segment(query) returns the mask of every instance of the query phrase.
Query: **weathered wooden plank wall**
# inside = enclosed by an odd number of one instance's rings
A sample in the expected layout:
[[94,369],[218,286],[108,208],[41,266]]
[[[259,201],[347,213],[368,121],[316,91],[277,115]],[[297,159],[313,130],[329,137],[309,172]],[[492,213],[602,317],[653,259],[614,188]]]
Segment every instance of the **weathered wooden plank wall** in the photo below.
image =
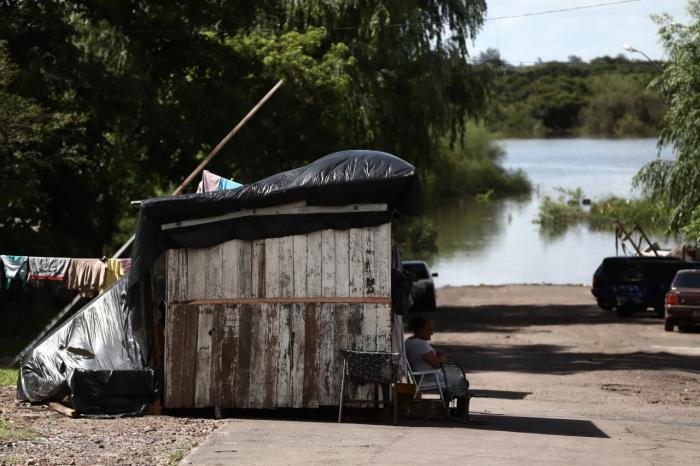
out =
[[[391,347],[390,274],[390,223],[375,227],[345,230],[325,230],[307,234],[253,241],[234,240],[206,249],[170,250],[167,256],[167,285],[165,357],[165,406],[172,408],[207,407],[240,408],[313,407],[337,404],[342,366],[341,349],[353,349],[389,351]],[[382,395],[373,387],[351,388],[350,397],[372,401]]]

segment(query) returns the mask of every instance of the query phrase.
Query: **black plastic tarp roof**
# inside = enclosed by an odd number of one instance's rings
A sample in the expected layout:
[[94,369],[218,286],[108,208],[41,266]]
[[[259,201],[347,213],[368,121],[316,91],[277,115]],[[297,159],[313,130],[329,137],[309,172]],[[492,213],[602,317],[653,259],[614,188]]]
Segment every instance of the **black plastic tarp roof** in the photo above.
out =
[[[173,196],[142,201],[132,256],[132,265],[128,277],[115,284],[109,291],[95,299],[23,357],[17,394],[20,398],[32,401],[42,401],[70,393],[76,407],[87,406],[86,413],[116,415],[142,405],[144,387],[153,386],[154,394],[157,389],[147,363],[152,340],[149,334],[150,308],[144,304],[149,275],[155,262],[162,252],[170,248],[207,247],[232,239],[254,239],[306,233],[326,228],[342,229],[376,225],[389,222],[396,210],[406,212],[416,207],[419,196],[414,166],[388,153],[364,150],[351,150],[331,154],[303,167],[280,173],[234,190]],[[162,229],[163,224],[218,216],[242,210],[284,205],[301,201],[313,205],[387,204],[387,211],[283,215],[265,215],[227,219],[180,228]]]
[[[349,150],[330,154],[308,165],[277,174],[234,190],[189,194],[151,199],[142,202],[132,257],[132,265],[129,276],[129,288],[135,287],[146,275],[161,252],[169,248],[208,247],[232,239],[253,239],[300,234],[325,228],[344,228],[376,225],[390,220],[394,210],[409,212],[417,207],[419,196],[415,167],[396,156],[384,152],[365,150]],[[164,231],[159,227],[167,223],[216,216],[242,210],[288,204],[303,200],[309,205],[336,205],[386,203],[390,209],[384,214],[294,215],[293,219],[260,216]]]

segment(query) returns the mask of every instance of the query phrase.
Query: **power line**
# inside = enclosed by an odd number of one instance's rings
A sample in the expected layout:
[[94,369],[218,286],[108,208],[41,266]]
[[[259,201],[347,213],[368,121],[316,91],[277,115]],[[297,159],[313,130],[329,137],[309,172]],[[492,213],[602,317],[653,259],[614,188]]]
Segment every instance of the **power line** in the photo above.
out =
[[[496,21],[526,17],[554,14],[579,10],[596,8],[631,3],[639,2],[643,0],[617,0],[615,1],[583,5],[561,9],[556,9],[532,12],[528,12],[520,14],[496,17],[488,17],[483,21]],[[383,25],[389,28],[404,27],[408,25],[419,25],[426,24],[423,22],[409,22],[405,23],[393,23]],[[359,26],[343,26],[332,28],[332,30],[352,30],[359,29]]]
[[584,5],[583,5],[561,9],[555,9],[536,12],[532,12],[514,15],[486,18],[485,21],[494,21],[519,18],[526,17],[560,13],[579,10],[624,4],[638,2],[643,0],[618,0],[616,1]]

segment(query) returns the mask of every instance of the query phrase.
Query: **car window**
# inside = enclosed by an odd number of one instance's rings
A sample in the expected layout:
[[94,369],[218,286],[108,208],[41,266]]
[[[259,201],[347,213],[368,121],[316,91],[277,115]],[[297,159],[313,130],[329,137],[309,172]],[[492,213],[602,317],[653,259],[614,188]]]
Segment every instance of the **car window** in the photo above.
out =
[[673,286],[677,288],[700,288],[700,274],[696,273],[682,273],[677,275],[674,281]]
[[414,275],[419,279],[425,279],[429,278],[428,268],[423,264],[413,264],[415,263],[408,264],[404,263],[403,266],[404,270]]
[[643,273],[642,269],[641,264],[633,262],[621,262],[612,267],[611,266],[610,274],[614,277],[620,279],[643,279]]

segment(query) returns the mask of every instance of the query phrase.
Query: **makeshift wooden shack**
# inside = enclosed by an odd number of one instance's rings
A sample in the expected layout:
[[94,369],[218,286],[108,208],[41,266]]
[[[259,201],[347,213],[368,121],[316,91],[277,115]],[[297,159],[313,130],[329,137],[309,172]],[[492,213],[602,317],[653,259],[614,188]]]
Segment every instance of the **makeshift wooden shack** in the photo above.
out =
[[[326,229],[305,234],[249,241],[231,240],[209,248],[169,250],[167,254],[167,288],[165,342],[165,408],[243,408],[314,407],[338,404],[343,349],[390,351],[392,347],[391,285],[391,226],[387,223],[379,226],[338,230]],[[355,396],[367,400],[376,399],[379,391],[367,387]]]
[[[89,415],[142,413],[147,403],[160,400],[165,408],[243,408],[314,407],[338,404],[343,349],[387,351],[401,349],[400,319],[392,312],[391,263],[397,260],[391,246],[391,223],[397,211],[406,211],[416,204],[415,167],[390,154],[363,150],[334,153],[309,164],[233,190],[164,197],[142,201],[128,277],[85,307],[23,358],[18,389],[21,399],[43,401],[70,393],[75,405],[90,406]],[[350,392],[350,399],[381,401],[381,390],[366,385]]]

